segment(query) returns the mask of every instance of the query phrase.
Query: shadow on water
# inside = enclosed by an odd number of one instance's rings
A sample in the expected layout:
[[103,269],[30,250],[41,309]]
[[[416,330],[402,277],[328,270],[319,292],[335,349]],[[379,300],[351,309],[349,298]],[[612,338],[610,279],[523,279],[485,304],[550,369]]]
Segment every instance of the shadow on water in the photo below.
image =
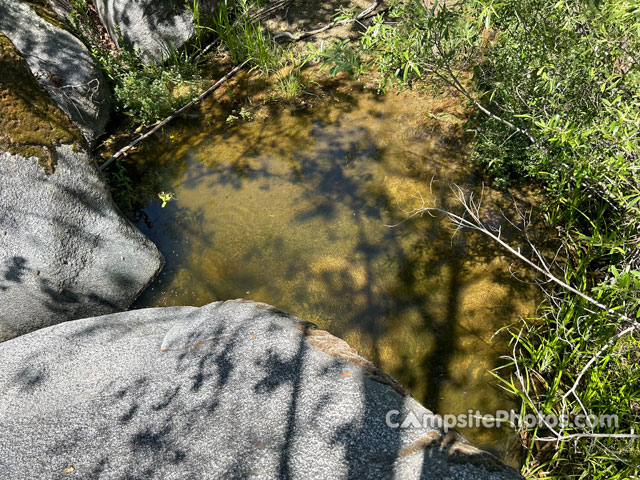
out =
[[[203,305],[215,300],[242,297],[269,303],[333,332],[400,381],[418,400],[439,413],[464,413],[471,409],[489,413],[514,406],[500,394],[487,371],[498,366],[499,356],[505,353],[505,339],[493,335],[498,329],[532,313],[538,299],[535,288],[510,276],[510,262],[496,246],[472,231],[454,235],[443,218],[417,217],[390,229],[421,203],[419,197],[437,198],[455,210],[446,182],[452,181],[471,191],[481,191],[483,178],[466,164],[467,144],[460,131],[465,111],[456,102],[438,103],[412,92],[381,97],[363,88],[335,91],[306,111],[268,105],[257,110],[255,121],[225,124],[227,112],[205,104],[198,118],[184,120],[133,157],[145,172],[141,190],[174,192],[176,198],[163,209],[156,199],[144,208],[138,225],[159,247],[168,262],[157,283],[140,298],[135,306]],[[502,226],[507,237],[513,234],[500,212],[515,216],[514,205],[526,207],[528,198],[515,199],[490,188],[484,188],[484,211],[493,224]],[[470,429],[461,431],[474,443],[497,452],[506,451],[506,433],[496,430]],[[447,109],[449,120],[425,120],[425,113],[435,113]]]

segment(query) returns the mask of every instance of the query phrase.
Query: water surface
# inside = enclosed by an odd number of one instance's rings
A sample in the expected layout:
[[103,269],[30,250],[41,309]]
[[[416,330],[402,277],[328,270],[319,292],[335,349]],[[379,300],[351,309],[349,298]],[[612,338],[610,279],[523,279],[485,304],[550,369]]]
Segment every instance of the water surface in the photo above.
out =
[[[310,107],[242,103],[254,112],[254,121],[224,122],[227,115],[241,103],[225,92],[203,107],[200,116],[177,123],[132,158],[145,167],[144,185],[152,198],[161,190],[174,192],[176,198],[163,209],[158,198],[147,205],[138,226],[157,244],[168,262],[158,281],[138,301],[136,307],[207,304],[212,301],[239,297],[266,302],[316,324],[342,338],[409,389],[416,398],[439,413],[461,413],[477,409],[484,413],[514,407],[499,391],[487,370],[496,367],[506,348],[503,337],[492,337],[498,329],[534,312],[537,298],[535,288],[512,278],[503,251],[476,232],[458,232],[455,236],[446,220],[422,216],[389,228],[406,218],[411,210],[436,198],[456,209],[446,182],[453,182],[479,193],[483,180],[467,163],[468,149],[462,134],[464,112],[456,98],[435,98],[413,92],[380,96],[360,85],[327,92]],[[485,187],[483,206],[489,222],[509,228],[499,212],[513,210],[513,198]],[[508,435],[496,430],[469,429],[461,431],[471,442],[504,454]]]

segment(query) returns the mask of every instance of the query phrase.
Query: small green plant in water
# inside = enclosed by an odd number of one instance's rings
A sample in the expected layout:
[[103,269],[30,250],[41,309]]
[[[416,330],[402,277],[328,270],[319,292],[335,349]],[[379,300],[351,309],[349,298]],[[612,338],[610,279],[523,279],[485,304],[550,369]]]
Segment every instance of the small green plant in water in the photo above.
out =
[[304,86],[299,72],[294,69],[287,74],[278,78],[275,86],[282,97],[287,100],[291,100],[299,96],[304,90]]
[[228,115],[225,121],[229,124],[236,122],[239,118],[238,116],[232,113]]
[[307,60],[305,57],[302,62],[298,62],[292,52],[289,52],[287,64],[292,65],[286,74],[279,74],[275,85],[277,91],[281,97],[287,100],[292,100],[304,93],[305,85],[302,77],[301,70]]
[[321,62],[321,69],[328,68],[329,73],[332,77],[345,71],[357,78],[364,70],[359,50],[351,45],[349,39],[333,43],[321,42],[320,46],[316,47],[310,43],[307,44],[308,52],[307,60]]
[[249,110],[242,106],[239,112],[240,118],[245,121],[249,121],[253,120],[253,114]]
[[173,193],[169,192],[163,192],[165,191],[158,193],[158,196],[162,202],[161,208],[165,208],[165,207],[169,202],[175,198]]
[[276,75],[276,82],[275,84],[276,96],[290,101],[298,97],[304,93],[306,86],[302,74],[302,69],[309,60],[309,54],[301,58],[295,55],[293,51],[289,50],[283,58],[283,70]]
[[234,110],[231,114],[228,115],[225,121],[229,124],[234,123],[239,120],[242,120],[247,122],[253,120],[253,116],[252,112],[243,106],[239,111]]

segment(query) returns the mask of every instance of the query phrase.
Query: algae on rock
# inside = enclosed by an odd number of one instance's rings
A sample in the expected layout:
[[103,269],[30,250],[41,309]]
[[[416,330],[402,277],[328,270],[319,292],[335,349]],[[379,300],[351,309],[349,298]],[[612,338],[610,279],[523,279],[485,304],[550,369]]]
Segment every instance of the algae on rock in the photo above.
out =
[[[65,28],[60,26],[54,21],[54,14],[37,3],[35,11],[29,4],[13,0],[3,0],[0,4],[0,32],[10,40],[15,50],[24,60],[36,81],[43,87],[57,105],[79,129],[89,143],[93,143],[103,132],[110,114],[110,97],[104,78],[93,57],[84,44]],[[12,70],[8,76],[3,72],[4,82],[14,82]],[[15,55],[11,55],[11,59],[2,61],[15,63]],[[44,11],[44,18],[39,15],[37,11]],[[7,48],[6,41],[3,45],[3,50]],[[30,102],[27,96],[23,101]]]
[[0,77],[0,102],[2,106],[0,113],[0,149],[27,157],[36,156],[45,171],[52,172],[55,164],[55,147],[64,144],[82,145],[84,141],[79,131],[70,120],[58,107],[46,91],[36,80],[31,73],[25,61],[8,38],[0,33],[0,69],[3,73]]

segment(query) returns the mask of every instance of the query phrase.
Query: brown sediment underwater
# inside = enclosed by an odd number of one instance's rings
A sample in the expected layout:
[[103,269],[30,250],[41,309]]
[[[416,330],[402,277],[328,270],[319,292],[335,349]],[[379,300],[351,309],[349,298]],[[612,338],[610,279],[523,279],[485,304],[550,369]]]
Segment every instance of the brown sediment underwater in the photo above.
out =
[[[533,313],[540,297],[536,287],[514,278],[509,268],[514,261],[480,232],[454,231],[446,220],[423,215],[404,221],[413,209],[436,199],[453,209],[458,207],[449,190],[449,181],[483,196],[483,211],[492,226],[502,226],[506,239],[519,240],[501,212],[515,217],[515,205],[526,210],[532,196],[507,194],[482,185],[487,180],[469,164],[469,139],[464,133],[465,111],[458,99],[411,91],[381,95],[365,85],[349,84],[296,104],[245,102],[248,119],[239,118],[240,102],[231,92],[221,91],[198,112],[167,130],[129,159],[146,171],[138,188],[149,191],[149,200],[138,225],[159,247],[168,263],[157,283],[137,302],[137,307],[205,304],[215,300],[246,298],[271,304],[336,335],[397,380],[420,401],[438,413],[492,412],[516,407],[498,390],[497,381],[486,371],[501,364],[499,357],[508,352],[505,335],[493,335],[501,328]],[[508,432],[495,429],[461,429],[461,433],[478,446],[506,454]],[[161,209],[160,191],[172,192],[175,198]]]

